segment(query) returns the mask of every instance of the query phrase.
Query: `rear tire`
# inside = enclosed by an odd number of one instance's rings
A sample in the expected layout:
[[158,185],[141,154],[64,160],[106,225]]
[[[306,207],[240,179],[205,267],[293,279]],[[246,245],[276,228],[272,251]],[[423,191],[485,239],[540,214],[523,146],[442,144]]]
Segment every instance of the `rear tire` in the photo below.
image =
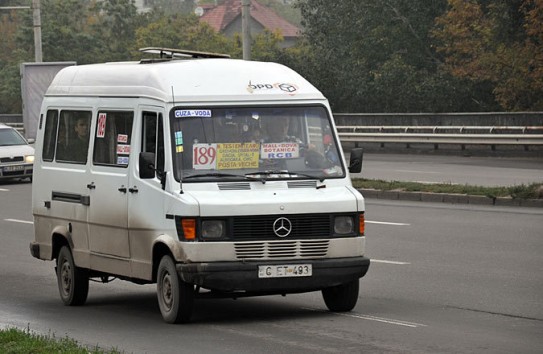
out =
[[323,298],[328,309],[333,312],[346,312],[350,311],[354,308],[356,304],[358,299],[359,289],[359,279],[351,282],[328,288],[323,289],[322,292]]
[[170,256],[163,256],[160,262],[157,273],[157,294],[159,307],[164,321],[168,323],[186,323],[190,321],[192,313],[194,298],[194,286],[181,280],[177,273],[174,261]]
[[72,253],[69,247],[63,246],[60,251],[57,260],[57,279],[60,296],[65,305],[70,306],[79,306],[85,303],[88,295],[89,281],[88,272],[84,269],[77,267],[75,264]]

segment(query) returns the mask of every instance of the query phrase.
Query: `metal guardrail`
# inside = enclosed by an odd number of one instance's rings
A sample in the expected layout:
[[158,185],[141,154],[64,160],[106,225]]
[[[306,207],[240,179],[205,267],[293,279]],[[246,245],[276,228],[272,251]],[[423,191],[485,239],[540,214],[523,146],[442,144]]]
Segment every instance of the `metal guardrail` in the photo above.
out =
[[8,123],[3,123],[14,128],[17,130],[24,136],[24,124],[22,123],[18,123],[6,122]]
[[[464,151],[466,145],[490,145],[494,151],[496,145],[511,145],[524,146],[525,150],[529,150],[529,146],[543,145],[543,126],[337,126],[339,138],[343,142],[353,142],[357,148],[360,143],[380,143],[383,148],[385,143],[406,143],[408,148],[411,144],[433,144],[436,150],[440,144],[451,144],[460,145]],[[4,123],[15,128],[24,135],[24,123]]]
[[385,143],[406,143],[408,148],[410,144],[434,144],[434,148],[438,149],[439,144],[452,144],[461,145],[462,149],[467,145],[490,145],[494,151],[496,145],[511,145],[524,146],[525,150],[534,145],[543,145],[543,126],[525,126],[521,127],[515,126],[337,126],[340,141],[345,142],[354,142],[357,147],[361,143],[380,143],[383,148]]

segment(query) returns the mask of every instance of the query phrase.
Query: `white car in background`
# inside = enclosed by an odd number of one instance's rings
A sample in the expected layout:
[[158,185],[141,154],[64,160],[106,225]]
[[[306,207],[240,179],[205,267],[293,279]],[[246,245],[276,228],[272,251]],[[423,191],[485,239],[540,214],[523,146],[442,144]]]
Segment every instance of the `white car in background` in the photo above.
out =
[[[34,156],[34,149],[24,137],[15,129],[0,122],[0,180],[20,178],[28,178],[32,179]],[[34,142],[30,139],[30,143]]]

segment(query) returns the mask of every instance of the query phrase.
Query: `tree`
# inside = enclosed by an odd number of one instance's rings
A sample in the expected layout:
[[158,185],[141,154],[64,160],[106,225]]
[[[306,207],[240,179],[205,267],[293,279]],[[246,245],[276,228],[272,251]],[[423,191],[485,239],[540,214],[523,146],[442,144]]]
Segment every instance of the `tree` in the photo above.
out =
[[[86,0],[43,0],[41,4],[42,40],[43,56],[43,61],[55,61],[74,60],[81,64],[93,62],[99,52],[95,52],[95,50],[101,48],[100,38],[94,35],[91,29],[93,24],[96,20],[95,16],[98,10],[95,6],[94,1]],[[27,15],[26,25],[22,28],[19,37],[19,41],[24,44],[25,51],[33,52],[33,38],[34,34],[33,30],[31,13]]]
[[91,31],[95,33],[101,40],[103,44],[102,48],[107,50],[107,60],[128,60],[131,56],[131,51],[135,38],[135,31],[140,22],[137,12],[137,9],[132,0],[105,0],[97,3],[97,20],[93,25]]
[[152,11],[159,13],[162,15],[181,14],[188,14],[192,13],[195,6],[195,0],[147,0],[147,4],[152,8]]
[[[26,52],[22,47],[17,40],[17,34],[25,19],[25,11],[28,16],[28,10],[10,10],[10,11],[0,11],[0,32],[2,36],[0,43],[0,113],[5,113],[18,112],[22,109],[21,102],[20,84],[21,86],[19,63],[34,57],[33,52]],[[9,2],[2,5],[16,5],[18,4]]]
[[191,50],[215,52],[230,54],[237,51],[235,41],[229,39],[213,30],[208,24],[199,22],[198,17],[194,15],[181,15],[175,14],[167,17],[162,15],[158,20],[136,30],[136,37],[135,42],[137,48],[153,46],[158,47],[179,48]]
[[[368,112],[397,112],[483,110],[493,106],[492,100],[488,102],[486,93],[474,90],[472,85],[466,85],[466,80],[460,80],[441,70],[441,60],[432,45],[431,31],[435,18],[445,12],[447,4],[446,0],[427,1],[423,0],[349,0],[337,1],[315,0],[300,0],[298,4],[304,19],[305,36],[313,54],[309,59],[314,62],[306,66],[314,71],[305,74],[317,85],[330,100],[335,111]],[[453,101],[448,97],[462,98]]]
[[[41,0],[41,11],[43,59],[47,62],[60,61],[75,61],[79,64],[84,64],[115,60],[125,60],[130,59],[130,50],[134,45],[134,31],[139,19],[132,0]],[[0,17],[0,30],[6,40],[0,41],[0,109],[1,113],[19,112],[21,108],[21,100],[19,66],[21,62],[34,62],[34,36],[32,16],[31,11],[13,11]]]
[[276,31],[272,32],[266,29],[264,31],[256,35],[253,40],[251,47],[251,54],[252,60],[263,61],[279,61],[281,54],[282,49],[280,48],[280,44],[284,39],[280,31]]
[[448,0],[449,8],[447,12],[436,20],[436,28],[432,34],[441,42],[436,49],[445,56],[445,68],[454,76],[476,82],[490,82],[493,86],[493,94],[504,110],[543,110],[543,0],[500,0],[493,2],[470,0],[472,1]]

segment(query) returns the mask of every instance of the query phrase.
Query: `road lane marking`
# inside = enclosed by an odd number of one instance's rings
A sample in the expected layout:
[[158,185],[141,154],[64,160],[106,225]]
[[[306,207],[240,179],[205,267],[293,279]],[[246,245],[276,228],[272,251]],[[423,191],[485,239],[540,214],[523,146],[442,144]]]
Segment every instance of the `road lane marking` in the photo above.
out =
[[414,181],[412,182],[418,183],[430,185],[444,184],[449,185],[459,185],[459,183],[453,183],[449,181],[442,181],[438,182],[434,181]]
[[6,189],[0,188],[0,191],[7,192],[9,192],[9,189]]
[[350,313],[342,313],[332,312],[335,314],[341,316],[349,317],[367,320],[375,321],[390,324],[408,327],[412,328],[423,327],[427,327],[427,325],[399,320],[384,318],[374,316],[358,314]]
[[375,224],[389,225],[396,226],[409,226],[412,224],[406,223],[397,223],[391,222],[375,221],[371,221],[367,220],[365,221],[366,223]]
[[32,224],[35,222],[31,221],[22,220],[14,219],[4,219],[5,221],[12,222],[28,224]]
[[409,265],[412,263],[408,262],[395,261],[383,260],[371,259],[371,262],[374,263],[395,264],[393,265]]
[[415,173],[433,174],[441,174],[441,172],[431,171],[413,170],[404,170],[396,169],[398,170],[393,170],[394,172],[398,172]]
[[304,307],[301,309],[309,310],[317,312],[328,312],[340,316],[355,318],[360,319],[380,322],[390,324],[408,327],[413,328],[424,327],[428,326],[423,324],[418,323],[399,320],[379,317],[354,313],[344,313],[327,311],[320,309],[314,308]]

